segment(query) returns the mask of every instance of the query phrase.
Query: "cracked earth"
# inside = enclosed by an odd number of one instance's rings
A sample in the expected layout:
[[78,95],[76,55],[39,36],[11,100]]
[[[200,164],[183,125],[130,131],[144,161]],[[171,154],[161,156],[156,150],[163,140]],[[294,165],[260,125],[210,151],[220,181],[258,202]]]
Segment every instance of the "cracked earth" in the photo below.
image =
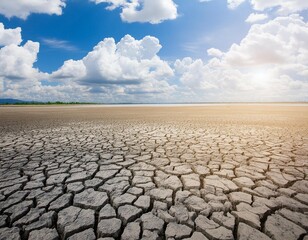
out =
[[65,239],[73,240],[116,239],[130,240],[145,239],[186,239],[253,240],[272,239],[277,240],[308,239],[308,106],[215,106],[209,107],[164,107],[117,108],[91,107],[3,107],[0,111],[0,239],[42,239],[46,240]]

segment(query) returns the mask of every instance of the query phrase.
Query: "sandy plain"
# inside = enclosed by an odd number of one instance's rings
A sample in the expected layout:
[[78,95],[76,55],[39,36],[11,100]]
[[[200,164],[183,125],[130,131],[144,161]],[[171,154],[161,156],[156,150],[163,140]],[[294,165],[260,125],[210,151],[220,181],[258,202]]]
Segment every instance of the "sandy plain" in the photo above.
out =
[[44,106],[0,107],[0,239],[194,239],[308,239],[308,104],[213,104],[189,106],[100,106]]

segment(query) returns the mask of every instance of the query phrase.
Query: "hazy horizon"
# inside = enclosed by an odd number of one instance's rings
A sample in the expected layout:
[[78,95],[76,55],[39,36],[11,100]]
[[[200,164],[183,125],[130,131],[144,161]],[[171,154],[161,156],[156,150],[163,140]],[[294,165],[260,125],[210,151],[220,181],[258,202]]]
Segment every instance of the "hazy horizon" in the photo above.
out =
[[189,106],[189,105],[193,106],[198,105],[202,106],[205,105],[229,105],[227,104],[233,105],[231,104],[239,105],[243,104],[243,105],[247,104],[256,105],[266,105],[270,104],[279,105],[279,104],[284,105],[289,105],[287,104],[294,105],[304,105],[308,104],[308,101],[293,101],[275,102],[267,101],[261,102],[255,101],[247,102],[243,101],[235,102],[237,101],[222,102],[224,101],[218,102],[213,101],[203,102],[83,102],[79,102],[53,101],[38,101],[18,99],[5,98],[3,99],[0,98],[0,105],[3,104],[7,104],[12,105],[22,103],[20,104],[24,103],[28,105],[31,105],[31,103],[36,104],[41,104],[39,103],[46,104],[58,104],[56,103],[63,104],[72,104],[101,105],[108,105],[112,106],[119,105],[119,106],[126,105],[145,105],[149,106],[154,105],[152,106],[159,105],[185,105]]

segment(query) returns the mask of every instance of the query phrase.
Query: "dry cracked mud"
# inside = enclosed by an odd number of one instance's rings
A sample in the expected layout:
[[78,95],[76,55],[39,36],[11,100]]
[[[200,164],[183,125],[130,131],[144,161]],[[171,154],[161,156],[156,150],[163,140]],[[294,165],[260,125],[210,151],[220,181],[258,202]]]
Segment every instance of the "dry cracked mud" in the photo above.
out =
[[308,105],[214,105],[213,106],[179,107],[109,107],[92,106],[52,107],[0,107],[0,239],[42,239],[46,240],[65,239],[75,240],[114,239],[132,240],[137,239],[184,239],[255,240],[270,239],[279,240],[308,239]]

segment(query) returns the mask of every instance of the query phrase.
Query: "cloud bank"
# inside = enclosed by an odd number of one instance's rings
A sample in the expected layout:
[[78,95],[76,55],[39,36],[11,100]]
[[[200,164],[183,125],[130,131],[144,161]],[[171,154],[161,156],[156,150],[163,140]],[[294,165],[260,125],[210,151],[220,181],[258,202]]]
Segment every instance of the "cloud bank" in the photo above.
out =
[[279,17],[264,24],[254,24],[243,40],[238,44],[233,44],[228,51],[224,52],[217,49],[212,49],[208,50],[208,54],[213,57],[208,62],[204,62],[200,59],[196,60],[189,58],[175,61],[175,70],[182,83],[194,91],[198,92],[204,96],[210,96],[216,99],[238,101],[278,101],[307,100],[308,84],[307,80],[308,58],[308,47],[306,43],[308,39],[308,25],[298,14],[285,17]]
[[140,40],[135,39],[129,35],[125,35],[117,44],[113,38],[107,38],[99,43],[83,58],[79,60],[68,60],[57,70],[50,74],[44,73],[33,67],[39,51],[39,43],[29,41],[22,46],[12,42],[0,49],[0,87],[1,85],[0,97],[15,97],[25,99],[44,100],[56,100],[71,101],[72,99],[78,101],[99,101],[103,102],[128,101],[133,101],[140,100],[145,98],[149,101],[157,100],[161,98],[168,99],[169,94],[171,94],[175,91],[175,87],[168,83],[174,74],[172,69],[166,61],[164,61],[157,55],[161,48],[159,41],[156,37],[147,36]]
[[231,45],[227,51],[211,48],[207,50],[208,60],[185,58],[167,62],[160,57],[159,52],[162,47],[158,38],[147,36],[141,39],[136,39],[129,35],[124,36],[118,43],[112,38],[105,38],[80,60],[68,60],[57,70],[49,74],[40,72],[37,68],[33,67],[39,51],[39,44],[31,41],[21,44],[21,28],[5,29],[0,23],[0,73],[0,97],[18,97],[24,99],[45,100],[116,102],[166,102],[199,101],[308,101],[308,81],[308,23],[298,13],[287,16],[281,16],[261,24],[252,24],[247,34],[240,43]]

